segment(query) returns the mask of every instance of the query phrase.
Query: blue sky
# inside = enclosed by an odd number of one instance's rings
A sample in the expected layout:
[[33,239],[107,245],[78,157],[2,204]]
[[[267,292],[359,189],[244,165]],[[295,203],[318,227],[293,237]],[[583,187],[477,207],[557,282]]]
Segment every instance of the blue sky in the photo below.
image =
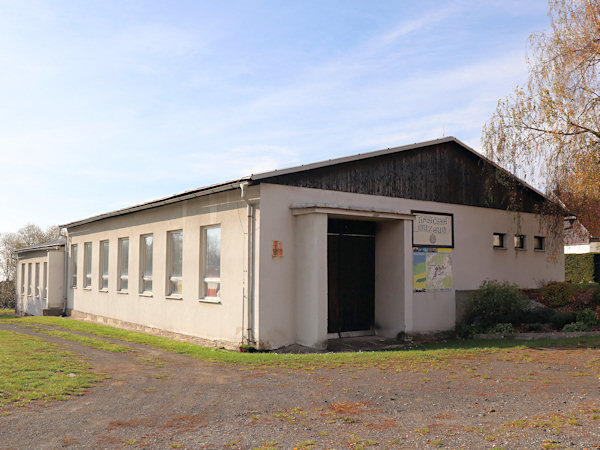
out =
[[493,112],[498,99],[507,95],[527,77],[526,54],[528,35],[548,28],[547,1],[367,1],[335,0],[237,1],[66,1],[0,0],[0,152],[3,170],[0,183],[0,232],[13,231],[29,222],[44,226],[70,221],[252,173],[453,135],[479,151],[482,127]]

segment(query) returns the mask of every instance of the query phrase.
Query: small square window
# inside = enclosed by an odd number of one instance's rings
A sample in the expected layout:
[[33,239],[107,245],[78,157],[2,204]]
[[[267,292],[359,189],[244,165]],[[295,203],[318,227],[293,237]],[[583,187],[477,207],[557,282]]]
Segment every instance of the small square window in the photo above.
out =
[[505,234],[501,233],[493,233],[493,248],[505,248]]
[[535,236],[534,239],[534,250],[541,251],[545,250],[545,237],[541,236]]
[[514,247],[517,249],[525,249],[525,236],[523,235],[515,235],[514,238]]

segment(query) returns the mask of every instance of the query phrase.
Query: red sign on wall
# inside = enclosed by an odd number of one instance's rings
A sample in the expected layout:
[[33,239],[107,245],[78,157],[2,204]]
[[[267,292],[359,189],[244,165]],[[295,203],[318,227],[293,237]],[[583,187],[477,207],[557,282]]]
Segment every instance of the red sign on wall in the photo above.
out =
[[273,243],[272,256],[275,257],[282,257],[283,255],[283,251],[282,242],[277,240],[274,240]]

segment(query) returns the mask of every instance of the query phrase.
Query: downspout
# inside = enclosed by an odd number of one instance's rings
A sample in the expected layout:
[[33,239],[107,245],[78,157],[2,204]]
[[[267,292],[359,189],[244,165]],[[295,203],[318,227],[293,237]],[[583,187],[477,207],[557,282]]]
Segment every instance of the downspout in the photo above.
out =
[[[254,321],[254,240],[255,236],[254,221],[255,207],[247,197],[248,182],[244,182],[239,185],[241,193],[241,197],[247,205],[247,247],[246,251],[247,261],[247,273],[246,286],[244,298],[242,326],[244,330],[244,321],[246,325],[245,335],[247,344],[254,344],[255,342],[253,325]],[[244,344],[244,332],[241,339]]]
[[62,316],[65,317],[66,315],[68,301],[69,283],[69,259],[70,255],[69,250],[69,240],[68,229],[65,228],[65,238],[64,253],[65,251],[64,260],[64,286],[63,290],[64,296],[64,303],[63,307]]

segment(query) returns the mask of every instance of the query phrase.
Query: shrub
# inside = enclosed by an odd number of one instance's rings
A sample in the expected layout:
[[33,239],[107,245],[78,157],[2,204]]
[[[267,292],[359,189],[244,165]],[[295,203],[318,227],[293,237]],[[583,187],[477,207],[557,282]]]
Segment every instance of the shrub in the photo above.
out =
[[469,313],[473,322],[481,324],[482,327],[486,328],[498,323],[518,323],[526,304],[526,298],[516,285],[511,284],[507,282],[501,282],[494,280],[485,280],[481,285],[479,289],[472,294],[469,299]]
[[13,280],[5,280],[0,282],[0,308],[14,308],[16,304],[16,298],[15,285]]
[[546,323],[550,323],[551,319],[555,313],[555,311],[549,308],[537,308],[529,310],[523,311],[520,318],[521,323],[529,324],[533,324],[540,323],[538,324]]
[[542,323],[531,323],[526,327],[527,331],[538,331],[542,330],[543,326]]
[[472,325],[463,324],[459,324],[456,328],[456,336],[462,339],[472,339],[475,335],[479,333],[480,329]]
[[546,304],[552,307],[558,307],[565,306],[574,300],[574,289],[571,283],[565,282],[551,282],[542,288],[542,298]]
[[513,330],[513,325],[510,323],[498,323],[487,329],[487,333],[494,334],[503,334],[503,335],[512,333],[514,329]]
[[600,306],[600,288],[596,288],[594,292],[593,301],[594,304]]
[[598,324],[599,322],[597,317],[596,312],[590,309],[586,309],[584,310],[579,312],[576,317],[576,321],[578,322],[582,322],[589,326],[593,326]]
[[565,280],[577,283],[582,283],[594,281],[600,282],[600,254],[567,254],[565,257]]
[[578,321],[577,322],[571,323],[564,325],[562,331],[567,332],[571,332],[586,331],[590,328],[589,327],[586,323]]
[[566,324],[570,324],[576,320],[576,314],[571,312],[555,312],[550,321],[554,327],[554,328],[559,330],[563,328]]

